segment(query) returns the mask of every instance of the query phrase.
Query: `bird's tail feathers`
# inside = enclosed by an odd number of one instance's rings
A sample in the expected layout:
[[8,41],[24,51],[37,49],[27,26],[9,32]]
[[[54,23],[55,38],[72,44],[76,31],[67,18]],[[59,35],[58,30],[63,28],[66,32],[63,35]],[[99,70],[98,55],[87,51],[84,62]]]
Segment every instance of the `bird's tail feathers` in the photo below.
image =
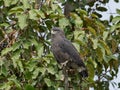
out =
[[88,72],[86,68],[84,67],[80,67],[78,70],[80,74],[83,78],[88,77]]
[[80,72],[80,75],[84,78],[88,77],[88,73],[87,70],[84,70]]

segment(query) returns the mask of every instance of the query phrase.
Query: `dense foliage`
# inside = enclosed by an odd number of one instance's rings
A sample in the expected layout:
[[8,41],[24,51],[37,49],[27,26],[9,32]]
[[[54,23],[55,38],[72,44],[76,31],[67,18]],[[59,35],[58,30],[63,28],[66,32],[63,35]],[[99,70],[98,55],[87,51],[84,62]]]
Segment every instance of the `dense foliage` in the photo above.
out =
[[[77,73],[69,74],[69,78],[70,88],[77,90],[80,88],[83,90],[87,90],[91,87],[97,90],[109,90],[109,85],[111,80],[117,75],[118,71],[118,63],[119,65],[118,59],[120,59],[120,51],[118,45],[120,42],[120,10],[117,10],[118,16],[114,17],[114,19],[111,15],[110,21],[105,20],[104,22],[100,20],[101,15],[100,12],[104,12],[108,10],[102,6],[110,1],[108,0],[88,0],[90,2],[86,2],[87,0],[29,0],[0,0],[0,89],[7,90],[45,90],[49,89],[54,90],[60,88],[63,90],[64,86],[64,83],[62,70],[55,60],[50,50],[50,34],[52,26],[57,26],[62,28],[65,32],[67,38],[72,41],[75,46],[80,53],[80,55],[84,61],[88,69],[89,73],[89,77],[85,79],[81,79],[81,78]],[[117,83],[111,82],[115,88]],[[85,7],[87,4],[87,10]],[[117,53],[118,57],[115,57]],[[118,2],[117,0],[114,1]]]

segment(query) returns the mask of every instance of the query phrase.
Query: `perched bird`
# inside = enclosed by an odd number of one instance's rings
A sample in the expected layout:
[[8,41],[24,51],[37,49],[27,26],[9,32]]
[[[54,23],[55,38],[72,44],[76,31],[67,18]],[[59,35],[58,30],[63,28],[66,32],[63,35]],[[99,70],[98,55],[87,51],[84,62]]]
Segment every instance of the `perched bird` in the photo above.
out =
[[75,69],[80,73],[82,77],[88,77],[88,73],[86,68],[85,65],[80,57],[80,56],[77,50],[69,40],[67,40],[63,31],[64,30],[59,29],[61,28],[55,27],[53,29],[52,27],[51,34],[51,49],[55,58],[59,64],[60,63],[62,65],[63,65],[71,69]]

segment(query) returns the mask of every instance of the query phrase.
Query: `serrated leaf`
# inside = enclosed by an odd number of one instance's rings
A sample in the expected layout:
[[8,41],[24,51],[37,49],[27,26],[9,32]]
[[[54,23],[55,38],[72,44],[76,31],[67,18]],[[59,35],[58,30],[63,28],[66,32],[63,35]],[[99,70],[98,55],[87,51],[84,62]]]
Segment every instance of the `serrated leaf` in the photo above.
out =
[[44,80],[48,87],[52,86],[51,85],[51,83],[50,79],[46,78],[44,78]]
[[27,25],[27,15],[25,14],[22,14],[18,15],[18,22],[21,29],[24,29]]
[[53,66],[49,66],[47,69],[48,72],[54,75],[56,72]]
[[29,0],[21,0],[25,9],[26,9],[30,8],[30,4]]
[[14,51],[18,49],[19,49],[20,45],[21,45],[20,42],[15,42],[17,43],[14,43],[13,47],[12,45],[13,50],[11,51]]
[[69,26],[69,22],[68,19],[64,18],[61,19],[60,17],[59,21],[59,25],[62,29],[66,27],[68,24]]
[[36,10],[36,12],[41,18],[45,18],[44,12],[43,12],[40,10]]
[[46,68],[42,67],[38,68],[40,69],[40,72],[44,75],[46,71]]
[[51,7],[54,12],[57,8],[58,10],[58,4],[51,4]]

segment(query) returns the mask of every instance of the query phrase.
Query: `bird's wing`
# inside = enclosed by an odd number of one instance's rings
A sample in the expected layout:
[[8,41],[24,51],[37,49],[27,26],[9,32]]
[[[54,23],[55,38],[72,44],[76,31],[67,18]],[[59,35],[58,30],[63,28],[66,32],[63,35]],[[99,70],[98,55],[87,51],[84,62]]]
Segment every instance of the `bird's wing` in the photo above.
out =
[[59,47],[61,48],[62,52],[67,53],[74,63],[78,64],[77,65],[85,67],[85,66],[81,58],[80,57],[79,53],[78,52],[71,42],[66,39],[62,39],[64,40],[59,43]]

